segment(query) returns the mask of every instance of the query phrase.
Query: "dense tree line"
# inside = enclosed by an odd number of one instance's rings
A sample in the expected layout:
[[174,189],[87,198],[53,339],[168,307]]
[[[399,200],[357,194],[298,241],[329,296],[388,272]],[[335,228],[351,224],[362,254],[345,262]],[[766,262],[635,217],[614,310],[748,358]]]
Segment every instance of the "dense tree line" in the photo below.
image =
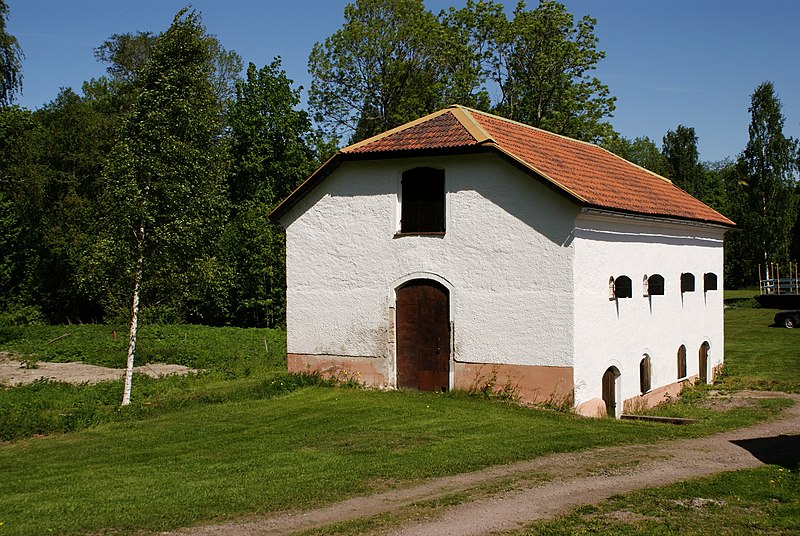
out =
[[[535,126],[587,141],[598,141],[613,132],[607,118],[613,113],[615,100],[606,85],[590,75],[605,54],[597,49],[597,39],[594,33],[595,19],[586,16],[576,21],[561,3],[544,0],[533,10],[520,0],[510,19],[505,15],[503,4],[490,0],[468,0],[464,8],[442,11],[438,16],[425,9],[423,0],[359,0],[345,8],[345,24],[341,29],[314,47],[309,59],[309,71],[312,76],[309,103],[316,119],[333,134],[350,142],[358,141],[454,103],[485,110]],[[491,98],[498,89],[499,98]]]
[[[0,109],[0,308],[7,317],[55,322],[128,321],[133,303],[140,304],[145,318],[151,321],[280,326],[284,317],[283,233],[267,216],[271,209],[315,167],[318,151],[331,152],[314,130],[307,113],[297,109],[301,97],[277,60],[259,69],[251,63],[241,79],[242,60],[206,33],[197,14],[183,10],[163,34],[138,33],[112,36],[97,49],[97,58],[107,64],[108,75],[85,83],[80,94],[68,88],[35,112],[7,104]],[[6,95],[13,101],[15,85]]]
[[315,45],[308,60],[312,79],[307,112],[300,109],[300,88],[294,87],[278,60],[261,67],[250,64],[242,74],[242,59],[206,32],[197,13],[182,10],[165,32],[112,35],[96,49],[96,57],[107,66],[107,75],[85,82],[80,92],[64,88],[54,100],[33,111],[12,105],[22,85],[22,53],[16,40],[4,30],[9,9],[0,1],[0,311],[6,318],[55,322],[126,321],[140,308],[145,320],[277,327],[284,321],[284,247],[282,230],[266,218],[271,209],[336,148],[335,144],[359,140],[453,103],[472,106],[572,137],[595,142],[633,162],[671,179],[675,184],[737,221],[740,228],[727,234],[726,284],[754,284],[758,264],[800,257],[798,142],[785,134],[779,100],[771,83],[764,83],[752,94],[750,140],[737,160],[714,163],[699,162],[695,129],[681,124],[664,135],[660,146],[644,136],[630,140],[615,133],[608,121],[616,103],[607,86],[590,74],[602,58],[591,17],[575,19],[560,2],[543,1],[531,10],[521,1],[509,16],[494,0],[468,0],[464,7],[432,14],[420,0],[357,0],[346,7],[343,28]]

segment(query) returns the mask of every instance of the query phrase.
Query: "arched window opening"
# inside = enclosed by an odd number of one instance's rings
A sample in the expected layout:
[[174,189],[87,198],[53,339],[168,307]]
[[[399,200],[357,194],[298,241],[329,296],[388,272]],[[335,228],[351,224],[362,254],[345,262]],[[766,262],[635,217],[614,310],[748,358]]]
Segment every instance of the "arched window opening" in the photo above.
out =
[[718,290],[717,283],[717,275],[709,272],[704,274],[704,291],[713,291]]
[[649,277],[647,281],[648,295],[652,296],[657,295],[664,295],[664,278],[659,274],[654,274]]
[[695,276],[691,273],[681,273],[681,293],[690,292],[695,292]]
[[681,345],[678,350],[677,359],[677,375],[678,379],[684,379],[687,375],[686,348],[685,345]]
[[704,341],[701,346],[699,350],[699,365],[698,376],[699,380],[703,383],[708,383],[708,355],[710,347],[709,343],[706,341]]
[[630,278],[624,275],[620,275],[614,282],[614,292],[617,299],[628,298],[632,298],[632,282]]
[[640,371],[640,389],[642,394],[643,394],[649,391],[651,387],[651,361],[649,355],[645,354],[639,365]]
[[424,167],[409,170],[403,173],[402,178],[400,233],[445,233],[445,192],[444,183],[445,175],[443,170]]
[[602,400],[604,401],[607,415],[612,418],[617,418],[618,410],[618,406],[617,395],[620,373],[617,368],[612,366],[607,369],[603,375],[602,380]]
[[614,300],[616,299],[615,286],[615,280],[613,276],[609,278],[609,300],[613,301]]

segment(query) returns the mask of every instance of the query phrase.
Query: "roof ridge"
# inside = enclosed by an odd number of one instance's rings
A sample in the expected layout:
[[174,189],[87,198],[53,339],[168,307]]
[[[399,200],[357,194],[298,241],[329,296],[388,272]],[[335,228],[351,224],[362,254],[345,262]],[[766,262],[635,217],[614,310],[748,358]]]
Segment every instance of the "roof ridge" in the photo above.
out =
[[455,104],[448,107],[448,109],[452,110],[452,114],[461,124],[475,140],[479,144],[487,142],[496,142],[493,138],[472,116],[471,110],[470,108]]
[[347,153],[351,152],[396,133],[401,132],[419,124],[449,112],[450,108],[444,108],[419,118],[415,120],[398,126],[394,128],[343,148],[338,152]]
[[520,126],[528,129],[537,131],[549,135],[561,138],[566,140],[591,146],[606,152],[613,156],[646,172],[670,184],[674,184],[671,180],[663,176],[626,159],[605,148],[598,144],[574,138],[536,127],[519,122],[511,119],[486,112],[467,108],[467,110],[473,111],[483,115],[487,116]]
[[548,130],[533,126],[508,118],[487,112],[479,110],[463,107],[470,111],[522,127],[531,130],[537,131],[549,135],[571,141],[596,147],[599,147],[599,145],[589,142],[553,132]]

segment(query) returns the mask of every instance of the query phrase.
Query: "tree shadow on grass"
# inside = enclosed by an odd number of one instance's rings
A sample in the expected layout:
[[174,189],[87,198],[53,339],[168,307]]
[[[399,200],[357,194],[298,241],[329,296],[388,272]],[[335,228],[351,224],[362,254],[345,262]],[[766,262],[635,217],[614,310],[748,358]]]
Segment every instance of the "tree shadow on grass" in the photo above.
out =
[[742,447],[763,463],[778,465],[791,470],[797,469],[800,464],[800,435],[778,435],[780,436],[731,441],[736,445]]

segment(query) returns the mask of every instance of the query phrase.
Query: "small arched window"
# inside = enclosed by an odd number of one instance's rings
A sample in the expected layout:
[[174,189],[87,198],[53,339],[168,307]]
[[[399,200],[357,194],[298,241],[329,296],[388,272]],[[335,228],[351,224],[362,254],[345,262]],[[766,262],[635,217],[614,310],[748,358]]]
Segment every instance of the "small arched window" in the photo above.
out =
[[678,350],[677,357],[677,375],[678,379],[686,378],[687,374],[686,349],[685,345],[681,345]]
[[704,291],[714,291],[718,289],[717,284],[717,275],[709,272],[704,274]]
[[653,274],[647,279],[648,296],[659,295],[664,295],[664,278],[659,274]]
[[681,293],[690,292],[695,292],[695,276],[691,273],[681,273]]
[[614,294],[617,299],[628,298],[632,298],[632,282],[630,278],[624,275],[621,275],[616,278],[614,282]]
[[649,355],[645,354],[640,362],[639,369],[640,367],[640,389],[642,394],[643,394],[649,391],[651,387],[651,360]]

